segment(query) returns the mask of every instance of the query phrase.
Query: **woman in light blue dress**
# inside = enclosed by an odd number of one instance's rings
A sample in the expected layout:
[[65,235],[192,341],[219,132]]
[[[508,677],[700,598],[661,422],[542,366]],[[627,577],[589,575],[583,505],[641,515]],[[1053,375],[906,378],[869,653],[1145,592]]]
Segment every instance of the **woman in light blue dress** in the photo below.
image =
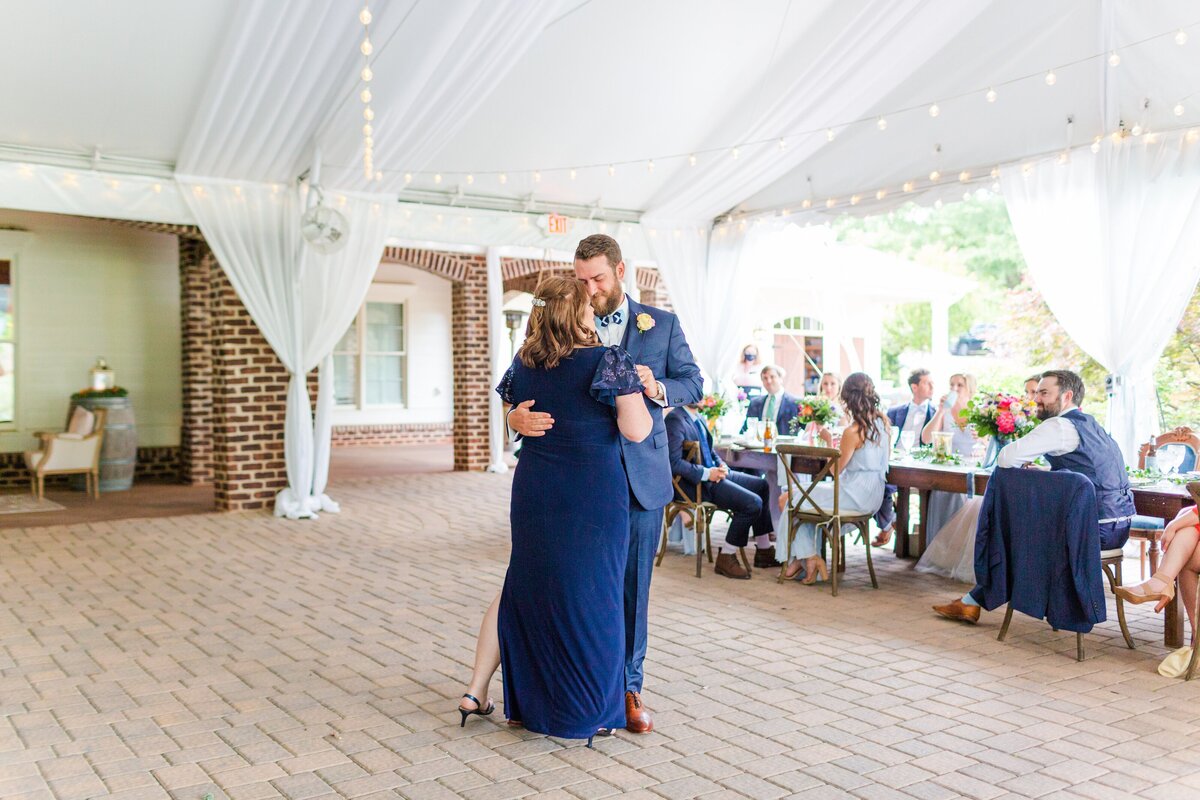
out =
[[[934,431],[949,432],[953,434],[951,451],[963,457],[971,455],[975,441],[971,426],[965,420],[967,405],[976,392],[977,386],[976,378],[970,374],[955,374],[950,377],[951,391],[944,396],[934,417],[927,423],[922,432],[922,444],[932,444]],[[930,495],[926,518],[921,521],[925,525],[927,547],[934,541],[948,521],[963,507],[966,501],[965,495],[953,492],[933,491]]]
[[[883,500],[890,447],[890,429],[886,416],[879,411],[879,399],[871,378],[863,373],[852,373],[846,380],[841,389],[841,406],[851,421],[841,437],[839,467],[840,479],[839,512],[847,514],[871,514],[878,510]],[[777,560],[789,562],[785,576],[794,577],[805,569],[807,585],[828,576],[828,566],[818,554],[817,528],[811,523],[802,523],[799,528],[790,553],[786,553],[786,537],[780,536],[777,542]],[[816,486],[812,492],[813,499],[824,508],[832,508],[834,482],[827,481]],[[834,446],[832,436],[827,429],[819,428],[816,432],[828,447]]]

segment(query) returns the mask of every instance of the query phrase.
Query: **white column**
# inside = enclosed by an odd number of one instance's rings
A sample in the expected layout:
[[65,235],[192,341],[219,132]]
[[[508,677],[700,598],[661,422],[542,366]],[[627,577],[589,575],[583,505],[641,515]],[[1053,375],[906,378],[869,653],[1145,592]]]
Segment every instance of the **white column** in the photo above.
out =
[[[487,308],[491,362],[492,386],[499,382],[510,361],[507,357],[510,347],[510,340],[505,323],[503,309],[503,284],[500,249],[496,247],[489,247],[486,252]],[[505,473],[509,469],[503,457],[504,423],[503,406],[498,394],[491,392],[489,403],[489,435],[490,463],[486,471],[494,473]]]
[[872,305],[864,316],[863,321],[864,348],[863,371],[877,381],[886,380],[895,380],[896,376],[881,375],[882,308]]
[[931,329],[932,336],[930,368],[934,371],[936,381],[944,381],[948,380],[949,356],[949,312],[950,304],[943,300],[933,300],[931,304]]

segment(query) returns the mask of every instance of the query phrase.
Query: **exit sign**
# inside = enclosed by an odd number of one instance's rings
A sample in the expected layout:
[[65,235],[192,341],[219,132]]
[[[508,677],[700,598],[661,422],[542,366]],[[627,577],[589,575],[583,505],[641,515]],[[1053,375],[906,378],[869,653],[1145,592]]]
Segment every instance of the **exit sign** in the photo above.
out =
[[569,220],[566,216],[552,213],[547,216],[547,232],[551,235],[564,235],[568,233],[569,227]]

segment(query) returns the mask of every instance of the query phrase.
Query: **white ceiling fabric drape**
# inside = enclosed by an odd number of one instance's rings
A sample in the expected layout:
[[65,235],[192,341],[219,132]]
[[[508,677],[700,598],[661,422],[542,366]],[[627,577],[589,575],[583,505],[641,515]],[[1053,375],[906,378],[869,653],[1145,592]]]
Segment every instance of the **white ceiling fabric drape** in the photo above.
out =
[[1200,278],[1200,145],[1181,132],[1104,142],[1098,154],[1085,147],[1074,151],[1066,164],[1051,159],[1001,170],[1001,184],[1016,235],[1032,280],[1063,327],[1076,343],[1115,376],[1108,409],[1108,427],[1130,463],[1135,463],[1137,445],[1157,428],[1158,416],[1153,371]]
[[[819,128],[871,113],[895,88],[985,9],[986,3],[943,3],[930,0],[871,0],[863,4],[844,7],[858,9],[817,58],[807,51],[796,69],[780,69],[781,74],[795,76],[784,85],[770,86],[772,102],[760,109],[756,104],[761,93],[748,91],[742,105],[731,114],[732,123],[712,133],[714,143],[771,141],[787,133]],[[708,153],[694,166],[679,166],[674,177],[652,198],[645,216],[681,220],[713,219],[779,179],[827,144],[824,136],[810,136],[780,149],[773,144],[743,148],[736,159],[729,153]]]
[[[333,372],[330,354],[360,308],[381,258],[387,234],[386,196],[341,194],[325,198],[347,217],[350,233],[346,245],[332,255],[319,255],[302,240],[299,221],[307,203],[299,190],[274,184],[241,183],[181,177],[178,182],[207,242],[253,320],[290,374],[284,435],[288,486],[276,496],[275,515],[295,518],[315,516],[316,510],[337,511],[337,505],[324,494],[328,470]],[[305,375],[320,364],[316,428]]]
[[646,239],[668,291],[672,304],[698,364],[716,391],[734,370],[736,356],[752,326],[753,309],[749,301],[760,270],[753,256],[754,245],[766,231],[768,225],[724,224],[716,227],[678,224],[660,220],[643,220],[643,228],[648,234]]

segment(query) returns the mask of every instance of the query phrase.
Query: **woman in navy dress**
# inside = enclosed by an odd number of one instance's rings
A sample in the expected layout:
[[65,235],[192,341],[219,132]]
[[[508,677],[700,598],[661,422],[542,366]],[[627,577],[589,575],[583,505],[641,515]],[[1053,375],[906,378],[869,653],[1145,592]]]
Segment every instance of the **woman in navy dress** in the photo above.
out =
[[621,348],[597,346],[593,315],[584,286],[579,281],[555,277],[542,282],[536,291],[525,342],[497,390],[510,406],[536,397],[537,410],[551,413],[555,426],[543,436],[524,439],[512,486],[510,518],[512,545],[509,568],[499,599],[487,613],[497,612],[496,628],[485,618],[478,643],[475,676],[460,708],[463,723],[471,712],[486,715],[494,708],[486,693],[496,663],[488,629],[498,631],[499,661],[503,663],[505,715],[531,731],[562,738],[586,739],[624,725],[624,576],[628,545],[628,488],[617,436],[640,442],[650,433],[652,422],[641,395],[643,388],[631,358]]

